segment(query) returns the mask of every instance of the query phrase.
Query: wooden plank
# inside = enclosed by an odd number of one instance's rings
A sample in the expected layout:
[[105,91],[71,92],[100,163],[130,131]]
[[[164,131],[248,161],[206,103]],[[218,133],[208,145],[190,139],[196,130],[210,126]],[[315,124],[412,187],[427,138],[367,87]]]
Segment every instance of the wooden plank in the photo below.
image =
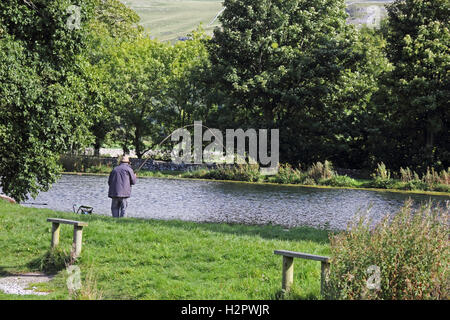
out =
[[68,224],[76,226],[82,226],[80,227],[88,226],[88,224],[86,222],[70,220],[62,219],[52,218],[48,218],[47,220],[48,222],[64,224]]
[[299,258],[318,261],[328,263],[330,258],[325,256],[321,256],[303,253],[302,252],[298,252],[283,250],[276,250],[275,249],[274,254],[295,258]]
[[14,204],[17,202],[12,198],[5,195],[1,195],[0,193],[0,199],[2,199]]

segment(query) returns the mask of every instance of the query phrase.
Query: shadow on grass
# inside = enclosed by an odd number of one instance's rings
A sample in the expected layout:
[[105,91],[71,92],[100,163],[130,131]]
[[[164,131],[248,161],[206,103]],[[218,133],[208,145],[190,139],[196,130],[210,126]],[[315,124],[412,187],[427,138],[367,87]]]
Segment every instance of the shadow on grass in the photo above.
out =
[[[319,244],[329,244],[329,236],[337,232],[309,227],[299,227],[287,229],[279,225],[252,225],[229,223],[218,223],[196,222],[177,220],[162,220],[138,218],[113,218],[108,216],[95,214],[91,215],[80,215],[65,213],[63,217],[73,219],[90,223],[94,222],[109,223],[124,225],[128,224],[133,225],[139,224],[160,227],[178,228],[190,231],[199,229],[210,232],[231,234],[236,235],[258,237],[270,240],[303,241],[310,241]],[[59,213],[53,216],[61,216]]]
[[74,260],[70,253],[58,248],[54,248],[56,249],[51,249],[44,253],[43,255],[28,262],[26,266],[31,269],[38,270],[43,272],[47,274],[55,274],[64,269],[68,266],[74,263]]
[[329,244],[329,236],[335,232],[307,227],[299,227],[288,229],[286,229],[278,225],[248,225],[240,224],[218,223],[190,222],[175,220],[157,220],[134,218],[127,218],[125,219],[115,219],[115,223],[122,224],[126,224],[143,223],[157,226],[179,228],[187,230],[192,230],[199,229],[210,232],[231,234],[236,235],[258,237],[270,240],[303,241],[310,241],[319,244]]
[[15,273],[7,270],[14,270],[18,268],[25,267],[27,266],[23,265],[21,266],[0,266],[0,277],[4,277],[13,276],[17,275],[19,273]]

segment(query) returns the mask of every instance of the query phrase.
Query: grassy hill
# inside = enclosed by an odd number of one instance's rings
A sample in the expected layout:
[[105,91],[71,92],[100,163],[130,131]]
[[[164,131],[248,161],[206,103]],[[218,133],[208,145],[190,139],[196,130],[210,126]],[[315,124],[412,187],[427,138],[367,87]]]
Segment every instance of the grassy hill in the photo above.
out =
[[207,34],[212,34],[214,27],[219,25],[218,20],[210,24],[214,18],[222,9],[222,1],[212,0],[166,0],[162,1],[154,0],[120,0],[125,4],[137,12],[141,18],[141,24],[146,29],[150,31],[151,35],[163,41],[170,40],[175,40],[186,35],[197,27],[201,22]]
[[[150,32],[152,36],[164,41],[169,41],[177,39],[184,36],[194,29],[201,23],[208,34],[212,34],[215,27],[219,25],[219,21],[214,19],[223,8],[221,0],[166,0],[162,1],[154,0],[120,0],[125,4],[137,12],[141,18],[141,24]],[[348,5],[347,10],[350,16],[348,21],[357,25],[365,24],[374,25],[378,25],[381,18],[387,15],[383,5],[392,0],[371,0],[361,1],[347,0]]]

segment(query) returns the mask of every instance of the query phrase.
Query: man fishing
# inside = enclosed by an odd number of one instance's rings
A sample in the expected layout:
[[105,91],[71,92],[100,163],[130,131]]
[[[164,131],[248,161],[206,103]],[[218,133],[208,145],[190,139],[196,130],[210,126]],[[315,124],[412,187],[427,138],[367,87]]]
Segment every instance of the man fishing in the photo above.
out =
[[108,195],[112,200],[111,210],[112,212],[112,216],[116,218],[126,217],[127,200],[131,195],[131,186],[136,184],[137,177],[130,165],[129,157],[125,155],[122,158],[120,165],[113,169],[113,170],[110,174],[108,181],[109,189]]

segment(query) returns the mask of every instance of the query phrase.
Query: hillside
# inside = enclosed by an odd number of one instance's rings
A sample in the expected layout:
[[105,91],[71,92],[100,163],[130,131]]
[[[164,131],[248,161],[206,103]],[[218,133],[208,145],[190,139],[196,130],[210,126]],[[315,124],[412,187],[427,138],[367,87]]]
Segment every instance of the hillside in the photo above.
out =
[[[141,23],[145,29],[149,30],[152,36],[164,41],[174,40],[183,37],[201,23],[208,34],[212,34],[215,27],[219,25],[219,21],[216,18],[217,14],[223,9],[221,0],[167,0],[163,1],[153,0],[120,0],[125,4],[137,12],[141,18]],[[357,25],[365,24],[372,25],[378,25],[380,21],[387,13],[383,5],[391,0],[378,0],[357,1],[349,0],[347,11],[350,17],[348,21]]]

